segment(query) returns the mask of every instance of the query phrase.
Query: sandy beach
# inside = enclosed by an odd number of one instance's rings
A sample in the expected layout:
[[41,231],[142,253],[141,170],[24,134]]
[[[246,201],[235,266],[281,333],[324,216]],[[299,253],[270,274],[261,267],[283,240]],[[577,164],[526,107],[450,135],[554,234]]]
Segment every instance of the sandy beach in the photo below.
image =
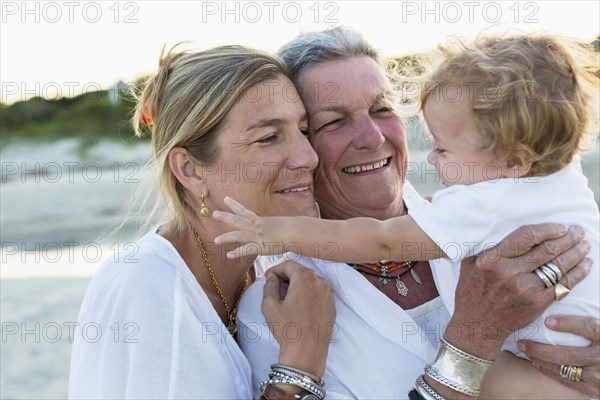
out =
[[[80,305],[91,276],[106,258],[127,256],[126,244],[133,238],[136,228],[134,223],[126,225],[118,237],[103,241],[98,238],[138,184],[128,178],[142,178],[141,167],[149,154],[149,145],[127,146],[101,142],[83,157],[77,152],[77,143],[70,140],[53,144],[39,145],[19,143],[2,148],[3,165],[16,166],[40,164],[39,170],[54,163],[62,167],[61,179],[47,167],[46,175],[15,173],[2,167],[1,218],[2,266],[0,270],[0,294],[2,334],[0,361],[0,399],[61,399],[66,397],[68,380],[71,345]],[[412,143],[409,179],[421,194],[430,195],[441,186],[431,167],[425,163],[426,150],[420,143]],[[599,158],[597,150],[583,158],[582,165],[598,202],[599,172]],[[71,182],[65,163],[77,163],[73,170]],[[91,175],[96,164],[100,167],[101,176]]]

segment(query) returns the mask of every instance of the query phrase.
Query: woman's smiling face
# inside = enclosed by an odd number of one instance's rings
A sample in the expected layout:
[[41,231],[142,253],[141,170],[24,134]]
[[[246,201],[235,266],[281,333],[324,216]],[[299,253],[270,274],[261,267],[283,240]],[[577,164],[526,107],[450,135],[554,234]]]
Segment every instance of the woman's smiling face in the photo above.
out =
[[396,216],[402,208],[402,190],[406,172],[407,153],[405,128],[402,120],[395,111],[392,90],[380,65],[373,59],[362,56],[322,63],[310,68],[300,76],[299,83],[304,103],[309,115],[310,140],[320,159],[315,181],[315,192],[324,217],[339,219],[362,215],[380,218]]
[[217,141],[221,154],[206,175],[213,209],[229,210],[222,202],[225,196],[230,196],[239,201],[259,215],[316,215],[313,191],[313,173],[318,160],[306,137],[308,124],[306,112],[295,88],[287,77],[281,75],[275,80],[261,83],[251,88],[230,111],[223,122]]

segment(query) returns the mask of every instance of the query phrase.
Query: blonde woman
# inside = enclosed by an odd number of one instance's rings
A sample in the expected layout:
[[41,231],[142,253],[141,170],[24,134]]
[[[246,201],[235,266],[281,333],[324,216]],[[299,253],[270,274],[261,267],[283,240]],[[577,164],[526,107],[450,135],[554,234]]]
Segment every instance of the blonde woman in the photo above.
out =
[[[139,121],[149,126],[153,149],[153,164],[159,172],[158,185],[165,200],[165,217],[136,243],[137,253],[129,260],[107,261],[93,278],[82,304],[77,334],[73,346],[69,387],[69,398],[247,399],[252,397],[250,365],[238,346],[237,307],[243,292],[254,280],[256,272],[251,258],[232,261],[225,258],[226,249],[213,243],[213,239],[227,228],[210,216],[214,209],[224,209],[223,198],[228,194],[243,199],[264,215],[316,215],[313,193],[313,173],[318,158],[305,137],[308,122],[305,110],[281,62],[268,54],[238,46],[227,46],[201,52],[171,52],[161,57],[159,69],[148,81],[139,101],[134,120],[137,133],[143,133]],[[303,376],[317,385],[309,388],[322,398],[322,380],[328,343],[311,335],[300,336],[294,341],[286,340],[286,327],[291,325],[307,332],[312,324],[332,324],[335,318],[335,310],[329,285],[312,271],[285,263],[272,269],[266,285],[263,309],[270,323],[260,326],[282,345],[278,360],[283,374]],[[275,392],[282,390],[301,396],[313,394],[305,385],[268,385]],[[280,281],[289,281],[286,298],[280,299]]]

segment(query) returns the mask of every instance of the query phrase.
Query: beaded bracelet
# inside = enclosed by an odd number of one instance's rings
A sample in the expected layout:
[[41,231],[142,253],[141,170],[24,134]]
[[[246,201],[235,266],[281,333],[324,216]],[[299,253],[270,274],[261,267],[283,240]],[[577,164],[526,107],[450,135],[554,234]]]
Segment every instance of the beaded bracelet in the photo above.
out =
[[302,370],[283,364],[282,364],[276,363],[278,364],[272,364],[271,367],[272,370],[283,369],[281,370],[286,370],[289,372],[293,372],[300,375],[304,377],[306,377],[313,381],[318,385],[321,386],[325,386],[325,382],[320,378],[314,375]]

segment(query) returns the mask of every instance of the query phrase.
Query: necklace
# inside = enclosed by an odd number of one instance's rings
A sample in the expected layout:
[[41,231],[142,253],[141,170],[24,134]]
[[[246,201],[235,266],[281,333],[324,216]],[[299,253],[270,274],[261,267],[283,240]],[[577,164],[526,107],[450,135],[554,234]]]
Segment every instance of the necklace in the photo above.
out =
[[[422,285],[420,277],[413,268],[415,263],[408,261],[397,262],[387,261],[382,261],[377,263],[371,264],[364,263],[362,264],[350,264],[354,269],[361,273],[372,276],[376,276],[382,284],[387,285],[391,279],[395,278],[396,282],[395,283],[398,294],[404,297],[408,296],[408,288],[400,278],[410,271],[411,277],[417,284]],[[396,275],[390,275],[390,273],[407,267],[408,268]]]
[[230,310],[228,303],[217,281],[211,265],[207,255],[205,247],[195,228],[193,228],[193,231],[202,254],[204,264],[210,276],[217,293],[220,297],[226,311],[228,322],[226,328],[233,337],[237,332],[238,328],[235,322],[238,306],[243,294],[248,287],[249,279],[248,272],[246,272],[244,285],[240,294],[234,306],[233,310]]

